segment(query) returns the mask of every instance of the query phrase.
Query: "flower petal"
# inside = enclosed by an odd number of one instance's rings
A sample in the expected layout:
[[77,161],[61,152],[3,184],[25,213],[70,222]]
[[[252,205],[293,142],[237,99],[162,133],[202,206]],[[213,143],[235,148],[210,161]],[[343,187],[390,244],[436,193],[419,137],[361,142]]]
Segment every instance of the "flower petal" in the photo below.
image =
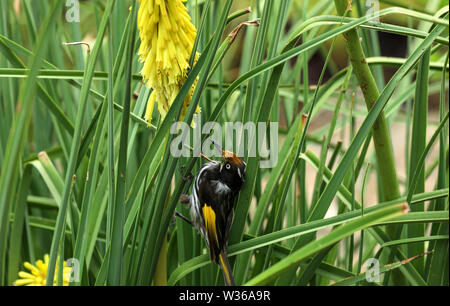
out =
[[34,280],[32,279],[19,279],[14,282],[14,285],[20,286],[27,285],[34,282]]
[[30,270],[33,275],[36,276],[40,276],[41,274],[39,270],[39,269],[32,265],[28,262],[24,262],[24,267],[29,270]]

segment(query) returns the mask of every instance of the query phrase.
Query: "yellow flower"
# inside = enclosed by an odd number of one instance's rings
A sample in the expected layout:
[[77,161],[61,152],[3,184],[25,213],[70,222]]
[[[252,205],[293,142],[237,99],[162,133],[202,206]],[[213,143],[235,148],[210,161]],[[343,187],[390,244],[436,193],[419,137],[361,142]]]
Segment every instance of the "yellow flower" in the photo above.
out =
[[[192,23],[186,8],[183,4],[186,0],[140,0],[140,6],[138,14],[138,28],[140,32],[141,44],[139,51],[140,60],[144,63],[142,71],[143,80],[148,87],[153,88],[153,91],[149,98],[145,117],[149,124],[151,119],[155,102],[158,103],[158,110],[163,119],[186,79],[189,68],[189,62],[196,34],[196,30]],[[186,97],[184,103],[181,113],[181,119],[183,119],[190,103],[197,79]],[[197,106],[196,113],[200,113],[200,108]]]
[[[24,285],[29,286],[45,286],[46,280],[49,261],[49,255],[46,254],[44,257],[44,262],[41,260],[37,260],[35,266],[34,266],[28,262],[24,262],[24,267],[32,273],[21,271],[18,274],[20,278],[14,282],[14,285],[20,286]],[[65,263],[64,261],[63,276],[63,286],[68,286],[71,272],[71,267],[65,267]],[[54,284],[53,282],[54,287],[57,284],[56,279],[59,272],[55,271]]]

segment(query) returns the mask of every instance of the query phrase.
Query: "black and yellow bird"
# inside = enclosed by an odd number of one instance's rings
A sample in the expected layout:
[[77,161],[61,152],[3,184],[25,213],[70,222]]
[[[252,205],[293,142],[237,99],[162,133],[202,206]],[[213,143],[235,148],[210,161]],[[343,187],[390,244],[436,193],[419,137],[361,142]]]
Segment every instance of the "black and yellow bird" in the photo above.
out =
[[210,259],[218,264],[222,269],[226,285],[234,285],[234,280],[231,271],[227,256],[227,246],[234,213],[233,208],[235,200],[245,181],[245,170],[246,164],[241,158],[232,152],[222,149],[217,143],[213,142],[216,147],[221,151],[223,158],[221,162],[211,160],[203,166],[195,177],[191,196],[183,195],[179,201],[190,206],[190,211],[191,221],[178,213],[175,213],[190,223],[200,232],[206,242],[210,252]]

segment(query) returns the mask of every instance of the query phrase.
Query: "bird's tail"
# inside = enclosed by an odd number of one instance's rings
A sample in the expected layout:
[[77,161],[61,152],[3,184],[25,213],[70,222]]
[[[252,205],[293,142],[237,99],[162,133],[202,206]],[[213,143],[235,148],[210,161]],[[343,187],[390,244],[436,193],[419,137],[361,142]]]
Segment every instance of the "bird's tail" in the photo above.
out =
[[225,282],[227,286],[235,286],[234,278],[233,278],[227,255],[226,256],[225,252],[221,252],[219,255],[219,264],[222,269],[223,274]]

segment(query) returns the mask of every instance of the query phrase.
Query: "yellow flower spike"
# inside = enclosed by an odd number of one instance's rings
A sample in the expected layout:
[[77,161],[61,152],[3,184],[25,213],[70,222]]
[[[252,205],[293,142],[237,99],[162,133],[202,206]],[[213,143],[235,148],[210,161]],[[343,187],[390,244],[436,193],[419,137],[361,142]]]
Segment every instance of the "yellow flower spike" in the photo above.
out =
[[[140,60],[144,63],[141,72],[144,84],[154,90],[148,99],[145,117],[150,126],[150,123],[155,103],[159,104],[157,108],[163,120],[165,116],[186,79],[189,68],[189,61],[197,32],[184,5],[185,0],[140,0],[137,25],[140,33],[141,43],[139,51]],[[197,81],[196,79],[184,101],[180,119],[183,120],[192,97]],[[196,113],[200,113],[200,108],[196,107]],[[195,55],[195,62],[199,55]]]
[[[19,279],[14,282],[14,285],[21,286],[45,286],[48,267],[49,261],[49,256],[46,254],[44,257],[44,261],[40,260],[37,260],[34,266],[28,262],[24,262],[24,267],[32,273],[22,271],[18,272]],[[71,272],[71,267],[65,267],[66,263],[64,261],[63,276],[63,286],[68,286],[70,278]],[[53,284],[54,286],[57,284],[56,280],[58,273],[56,266],[55,277]]]

